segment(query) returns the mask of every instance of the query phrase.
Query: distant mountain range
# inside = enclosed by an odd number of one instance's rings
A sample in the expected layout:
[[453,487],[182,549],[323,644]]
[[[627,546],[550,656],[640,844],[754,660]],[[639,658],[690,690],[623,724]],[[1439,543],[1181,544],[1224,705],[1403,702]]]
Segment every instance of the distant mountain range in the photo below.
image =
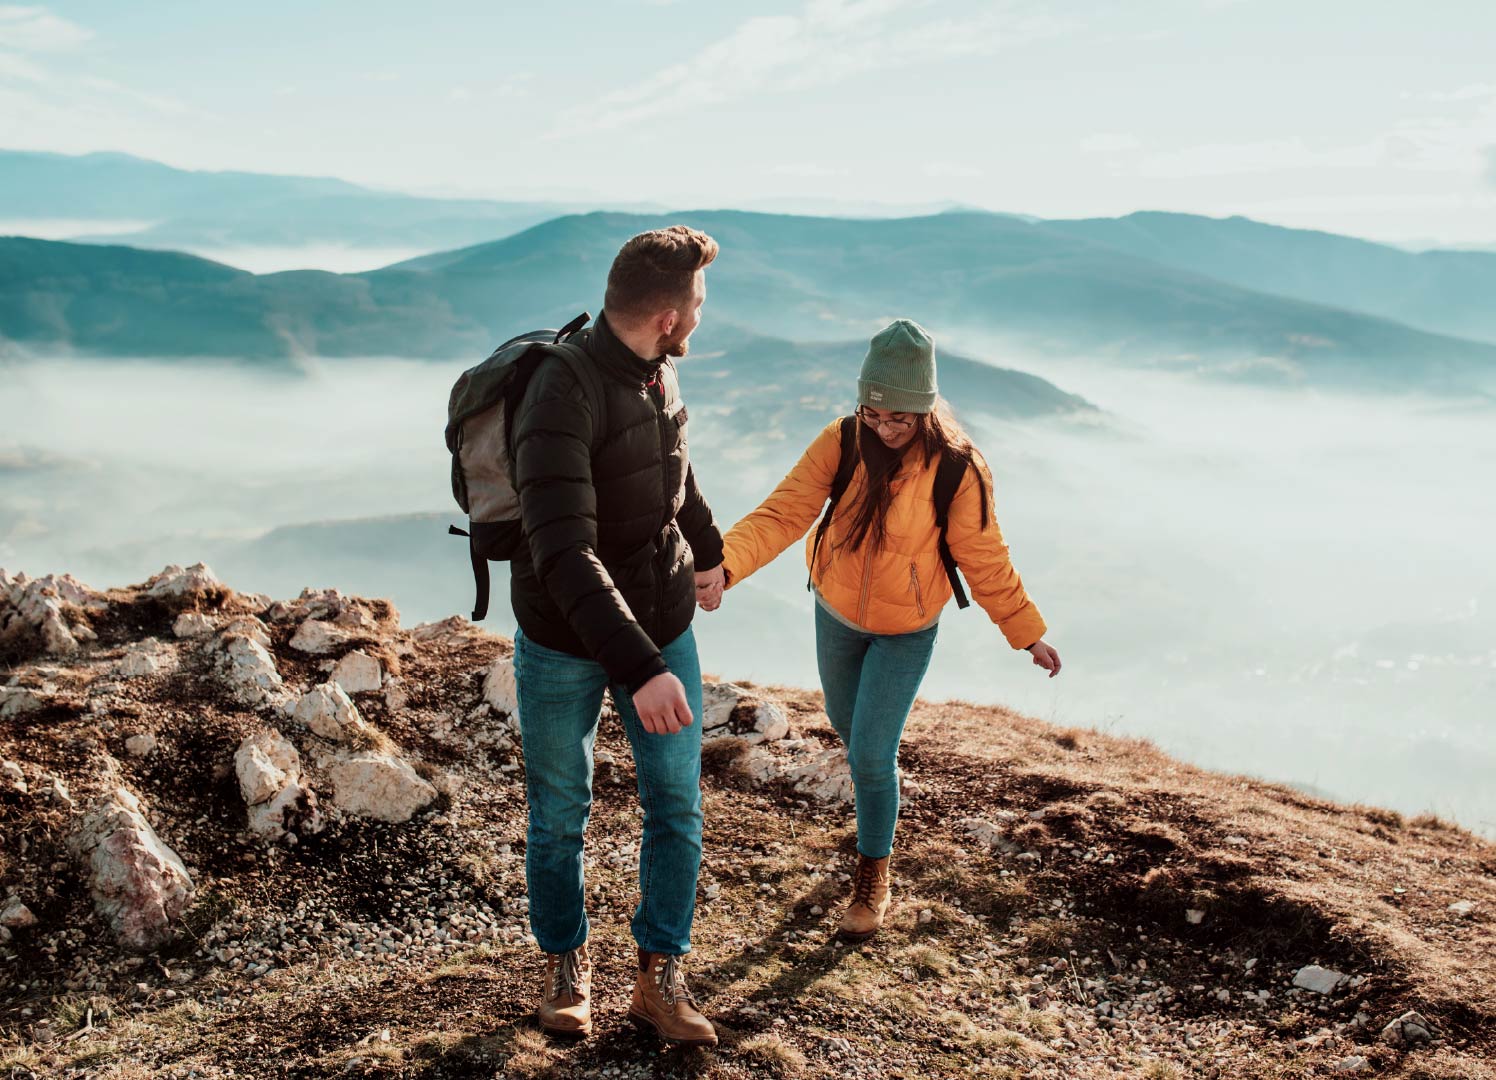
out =
[[[188,171],[120,153],[97,153],[78,156],[20,151],[0,151],[0,219],[56,219],[143,223],[131,231],[79,235],[76,239],[160,249],[185,249],[332,244],[373,248],[441,249],[509,235],[560,215],[599,208],[595,201],[518,201],[430,198],[374,190],[338,179],[237,172]],[[649,212],[665,208],[640,204],[615,203],[611,208]]]
[[1426,330],[1496,342],[1496,254],[1477,250],[1438,250],[1415,253],[1363,240],[1317,231],[1289,229],[1238,217],[1219,219],[1172,213],[1146,212],[1115,218],[1038,222],[1039,229],[1080,239],[1244,287],[1391,318]]
[[1009,216],[959,211],[911,219],[856,220],[712,211],[648,215],[597,213],[560,217],[501,240],[431,255],[360,275],[301,271],[258,276],[182,254],[14,238],[0,240],[0,347],[10,351],[283,359],[314,355],[472,356],[519,329],[560,324],[578,310],[596,309],[609,262],[623,239],[641,230],[681,220],[708,230],[724,244],[709,278],[709,325],[733,324],[798,342],[861,339],[892,315],[914,315],[940,334],[962,333],[1044,355],[1085,355],[1227,376],[1326,384],[1457,389],[1490,383],[1496,370],[1496,346],[1422,331],[1385,318],[1252,290],[1077,235],[1076,223],[1032,223]]

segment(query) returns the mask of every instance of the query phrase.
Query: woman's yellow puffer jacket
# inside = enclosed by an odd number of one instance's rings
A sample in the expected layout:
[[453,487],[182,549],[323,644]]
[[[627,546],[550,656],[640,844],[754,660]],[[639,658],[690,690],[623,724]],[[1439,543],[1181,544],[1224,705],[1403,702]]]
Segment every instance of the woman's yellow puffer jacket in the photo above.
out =
[[[826,603],[849,622],[879,635],[913,632],[930,625],[953,594],[939,553],[932,490],[937,463],[911,450],[892,483],[894,496],[886,520],[886,539],[882,549],[840,550],[866,485],[865,467],[859,464],[820,547],[815,567],[810,565],[815,525],[828,499],[841,454],[840,419],[825,427],[792,470],[758,508],[734,525],[726,536],[724,565],[731,588],[783,553],[796,539],[806,535],[806,559],[815,588]],[[1026,649],[1042,638],[1047,626],[1025,591],[989,505],[988,528],[981,529],[981,493],[974,470],[968,470],[951,505],[947,534],[950,547],[972,594],[1015,649]],[[978,454],[976,462],[991,493],[991,475]]]

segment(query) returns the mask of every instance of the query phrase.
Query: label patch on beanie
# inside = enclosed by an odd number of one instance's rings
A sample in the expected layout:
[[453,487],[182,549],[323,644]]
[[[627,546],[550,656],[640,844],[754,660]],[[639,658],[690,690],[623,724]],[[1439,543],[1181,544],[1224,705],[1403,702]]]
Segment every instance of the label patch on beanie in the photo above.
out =
[[874,402],[881,402],[884,398],[884,394],[882,390],[869,387],[868,394],[869,399]]

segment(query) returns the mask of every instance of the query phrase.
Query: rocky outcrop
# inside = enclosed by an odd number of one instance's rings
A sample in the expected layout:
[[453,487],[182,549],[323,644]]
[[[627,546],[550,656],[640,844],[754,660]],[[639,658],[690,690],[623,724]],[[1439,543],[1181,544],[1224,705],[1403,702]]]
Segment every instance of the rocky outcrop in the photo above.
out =
[[174,925],[193,898],[195,887],[185,866],[175,853],[161,841],[145,818],[141,802],[128,790],[120,786],[107,794],[90,812],[68,841],[68,848],[83,869],[97,910],[125,947],[139,951],[153,950],[171,939]]
[[85,610],[100,610],[108,605],[100,597],[70,575],[50,575],[31,580],[25,574],[11,575],[0,568],[0,650],[9,650],[23,655],[37,652],[53,655],[64,656],[77,652],[81,644],[94,640],[95,636],[84,615]]

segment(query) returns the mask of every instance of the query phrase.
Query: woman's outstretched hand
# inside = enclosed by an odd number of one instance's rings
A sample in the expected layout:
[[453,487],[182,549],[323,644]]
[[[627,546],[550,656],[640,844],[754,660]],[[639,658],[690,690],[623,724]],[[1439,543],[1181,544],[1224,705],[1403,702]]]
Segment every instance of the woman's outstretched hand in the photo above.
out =
[[1057,651],[1041,639],[1027,649],[1032,655],[1034,664],[1046,670],[1051,678],[1059,674],[1061,667],[1061,660]]
[[711,570],[695,573],[695,600],[703,610],[709,612],[716,610],[720,605],[723,594],[725,579],[724,568],[720,565]]

